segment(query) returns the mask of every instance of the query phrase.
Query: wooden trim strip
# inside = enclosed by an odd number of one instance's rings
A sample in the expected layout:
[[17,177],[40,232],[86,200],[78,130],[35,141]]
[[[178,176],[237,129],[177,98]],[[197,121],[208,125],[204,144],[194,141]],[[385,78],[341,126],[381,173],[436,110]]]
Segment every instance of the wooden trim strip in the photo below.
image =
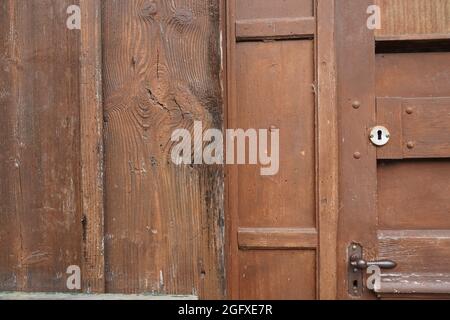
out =
[[441,34],[411,34],[383,36],[376,36],[376,41],[411,41],[432,40],[449,40],[450,38],[450,33],[445,33]]
[[82,15],[81,38],[81,76],[80,91],[81,103],[80,107],[81,139],[81,173],[82,185],[81,196],[83,215],[83,256],[82,277],[83,291],[87,293],[103,293],[105,289],[104,271],[105,267],[104,254],[104,210],[103,187],[103,112],[102,103],[101,22],[101,0],[80,0],[80,6]]
[[79,294],[57,293],[35,293],[13,292],[6,292],[4,293],[0,293],[0,301],[5,300],[22,300],[43,301],[66,300],[82,300],[101,301],[124,300],[142,301],[163,300],[198,300],[198,296],[188,295],[158,295],[136,294]]
[[316,249],[318,245],[318,234],[316,229],[312,228],[239,228],[238,235],[238,244],[240,249],[288,249]]
[[[226,167],[226,212],[227,210],[226,218],[227,242],[226,246],[227,250],[226,254],[227,268],[227,298],[234,300],[239,299],[239,267],[238,244],[237,230],[238,230],[238,199],[239,195],[238,184],[238,174],[237,165],[230,165]],[[236,18],[236,0],[225,0],[226,12],[226,70],[225,84],[227,100],[226,128],[235,126],[237,122],[236,76]]]
[[317,98],[318,144],[317,148],[318,158],[317,182],[318,188],[318,218],[319,240],[318,270],[319,280],[319,299],[335,299],[337,295],[337,245],[337,229],[339,200],[338,196],[339,156],[337,95],[335,22],[335,0],[317,0],[317,17],[318,22],[317,29],[317,69],[318,93]]
[[281,39],[286,38],[290,39],[295,38],[313,38],[316,30],[316,21],[314,17],[309,17],[305,18],[290,18],[241,20],[236,21],[236,37],[237,41],[264,39]]
[[383,274],[379,289],[376,290],[377,293],[394,294],[398,295],[401,294],[450,294],[450,274],[417,273],[413,274]]

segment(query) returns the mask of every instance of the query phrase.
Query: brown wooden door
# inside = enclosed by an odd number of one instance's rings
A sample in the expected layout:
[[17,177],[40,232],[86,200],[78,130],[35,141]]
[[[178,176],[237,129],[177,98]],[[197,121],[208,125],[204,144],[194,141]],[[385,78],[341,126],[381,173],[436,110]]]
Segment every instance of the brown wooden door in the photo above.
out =
[[[339,261],[338,297],[342,298],[405,297],[447,297],[450,292],[450,78],[450,54],[448,50],[448,24],[442,19],[426,27],[420,22],[432,20],[431,15],[448,10],[448,1],[427,1],[423,4],[415,1],[378,1],[384,21],[381,29],[375,32],[366,28],[366,10],[372,1],[339,1],[336,15],[338,22],[338,90],[340,114],[340,159],[341,167],[339,237],[338,247]],[[389,259],[398,265],[393,269],[382,270],[380,284],[371,291],[366,287],[367,274],[349,266],[349,256],[358,252],[361,246],[364,261],[373,261]],[[369,141],[370,129],[378,125],[386,127],[389,131],[389,142],[379,148]],[[416,21],[404,20],[405,14],[416,17]],[[402,28],[391,27],[397,22]]]

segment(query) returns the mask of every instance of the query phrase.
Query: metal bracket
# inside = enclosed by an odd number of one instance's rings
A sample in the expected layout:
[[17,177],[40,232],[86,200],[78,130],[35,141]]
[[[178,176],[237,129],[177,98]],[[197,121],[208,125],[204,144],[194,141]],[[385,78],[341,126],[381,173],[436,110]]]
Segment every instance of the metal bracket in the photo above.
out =
[[352,266],[351,261],[355,259],[355,258],[362,259],[363,255],[363,251],[362,246],[356,243],[352,243],[348,248],[347,252],[348,270],[348,294],[354,297],[358,297],[362,296],[363,292],[363,273],[365,271],[354,266]]

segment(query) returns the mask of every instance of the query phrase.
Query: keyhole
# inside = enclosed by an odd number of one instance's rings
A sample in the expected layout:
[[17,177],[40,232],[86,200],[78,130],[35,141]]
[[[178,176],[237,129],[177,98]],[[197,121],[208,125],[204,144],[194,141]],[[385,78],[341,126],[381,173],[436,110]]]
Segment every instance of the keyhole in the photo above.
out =
[[381,141],[382,139],[383,134],[382,130],[378,130],[377,135],[378,133],[378,140]]

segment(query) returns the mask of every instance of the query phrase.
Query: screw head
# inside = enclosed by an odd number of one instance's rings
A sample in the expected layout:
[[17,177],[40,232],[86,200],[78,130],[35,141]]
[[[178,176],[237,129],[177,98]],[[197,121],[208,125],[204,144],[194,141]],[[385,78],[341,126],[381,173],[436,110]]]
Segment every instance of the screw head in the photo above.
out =
[[413,108],[409,107],[406,109],[406,113],[409,114],[413,114]]
[[355,152],[353,156],[355,159],[360,159],[361,157],[361,153],[359,152]]
[[415,147],[415,143],[413,141],[409,141],[407,144],[407,148],[409,149],[413,149]]

